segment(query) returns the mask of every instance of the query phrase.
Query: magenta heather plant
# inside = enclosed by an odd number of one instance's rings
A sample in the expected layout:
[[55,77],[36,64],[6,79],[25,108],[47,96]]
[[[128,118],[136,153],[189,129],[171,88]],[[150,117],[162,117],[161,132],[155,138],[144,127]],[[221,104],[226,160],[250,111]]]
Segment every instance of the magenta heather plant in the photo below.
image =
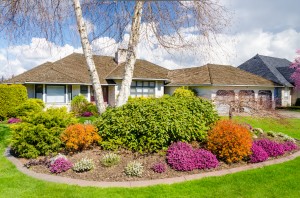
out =
[[84,114],[83,112],[81,116],[85,117],[89,117],[93,116],[93,113],[91,112],[84,112]]
[[162,173],[166,171],[166,167],[165,163],[160,162],[158,163],[157,163],[152,166],[152,170],[157,173]]
[[172,168],[179,171],[190,171],[196,169],[205,169],[214,168],[218,165],[218,161],[215,155],[214,155],[209,151],[202,149],[198,149],[194,150],[190,144],[181,142],[176,142],[178,143],[174,143],[168,148],[167,153],[167,161],[171,168]]
[[255,143],[253,143],[251,148],[252,154],[250,156],[250,162],[252,163],[256,163],[266,161],[268,158],[269,157],[267,152],[260,146],[259,146]]
[[286,142],[282,144],[283,146],[284,151],[287,152],[298,149],[298,147],[295,143],[290,141],[286,141]]
[[269,157],[276,157],[284,154],[285,153],[283,145],[274,141],[272,141],[268,139],[262,139],[254,142],[257,145],[263,148],[266,153],[267,153]]
[[8,120],[8,124],[18,123],[21,122],[21,119],[17,118],[11,118]]
[[67,171],[68,170],[73,166],[71,162],[66,159],[61,157],[61,158],[56,159],[53,164],[50,165],[50,169],[51,173],[56,173],[56,174]]
[[219,163],[215,155],[211,153],[211,152],[204,149],[198,149],[194,150],[194,160],[195,168],[200,169],[208,169],[217,167]]
[[167,151],[167,161],[171,168],[181,171],[190,171],[194,169],[195,169],[194,158],[194,154],[192,146],[186,143],[182,142],[177,142],[170,145]]

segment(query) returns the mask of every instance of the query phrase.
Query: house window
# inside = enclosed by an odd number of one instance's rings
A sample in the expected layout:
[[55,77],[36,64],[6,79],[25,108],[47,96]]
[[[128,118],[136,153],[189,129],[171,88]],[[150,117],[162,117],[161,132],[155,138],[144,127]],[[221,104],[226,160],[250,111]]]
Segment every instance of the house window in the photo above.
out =
[[43,85],[41,84],[36,84],[35,87],[35,98],[37,98],[43,100]]
[[86,85],[80,85],[80,94],[84,96],[86,97],[84,98],[88,98],[88,86]]
[[155,82],[151,81],[132,81],[131,86],[131,91],[130,95],[133,97],[139,97],[143,96],[144,97],[155,96]]
[[65,88],[66,89],[65,85],[46,85],[46,102],[49,103],[64,103],[66,102],[66,98],[65,94],[66,92]]
[[72,85],[68,85],[67,91],[68,97],[68,98],[69,103],[72,99]]

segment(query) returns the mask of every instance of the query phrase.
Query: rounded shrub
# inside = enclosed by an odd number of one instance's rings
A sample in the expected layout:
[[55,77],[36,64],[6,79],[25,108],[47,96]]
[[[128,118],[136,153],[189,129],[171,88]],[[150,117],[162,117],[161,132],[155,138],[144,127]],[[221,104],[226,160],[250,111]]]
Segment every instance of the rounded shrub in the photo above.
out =
[[85,112],[87,107],[89,103],[87,99],[86,100],[85,96],[81,95],[78,95],[74,97],[71,102],[71,111],[75,113],[74,114],[78,116]]
[[219,118],[217,113],[214,109],[212,103],[205,99],[194,97],[181,97],[183,98],[169,96],[165,96],[161,98],[157,98],[139,99],[141,98],[130,99],[126,105],[116,108],[107,109],[95,122],[95,124],[99,130],[99,133],[103,140],[100,145],[105,149],[117,149],[120,147],[126,148],[133,151],[137,151],[142,153],[147,152],[155,152],[168,147],[172,142],[183,141],[190,142],[195,140],[198,141],[203,141],[207,135],[207,131],[211,129],[211,127]]
[[120,161],[120,156],[114,153],[107,153],[109,154],[105,154],[100,161],[103,166],[110,167],[119,163]]
[[259,146],[254,142],[252,145],[251,150],[252,154],[250,156],[250,162],[252,163],[256,163],[266,161],[268,158],[269,157],[268,154],[263,148]]
[[126,166],[124,170],[125,174],[129,176],[136,176],[140,177],[142,174],[144,170],[142,169],[144,168],[142,164],[142,163],[135,161],[131,161],[133,162],[129,162]]
[[15,112],[16,116],[20,117],[21,116],[25,116],[32,113],[37,113],[42,111],[45,107],[45,106],[44,102],[40,99],[36,99],[30,98],[32,99],[28,99],[23,103],[22,103],[16,107]]
[[207,148],[219,158],[229,163],[237,162],[241,160],[245,157],[250,155],[251,153],[252,139],[251,134],[247,128],[247,127],[230,120],[219,120],[213,129],[209,132],[207,140]]
[[181,87],[174,90],[176,91],[173,92],[173,96],[178,97],[194,97],[195,95],[195,93],[191,90],[185,87]]
[[285,153],[283,145],[274,141],[267,139],[263,139],[255,141],[255,144],[263,148],[266,153],[267,153],[269,157],[276,157],[284,154]]
[[92,159],[86,158],[84,158],[74,164],[72,168],[75,172],[85,172],[90,170],[94,168],[94,163]]
[[50,165],[50,172],[53,173],[57,174],[63,172],[67,171],[68,170],[73,167],[72,163],[65,158],[62,157],[57,159]]
[[92,125],[88,124],[87,125],[83,124],[74,124],[76,125],[71,125],[65,129],[61,136],[61,141],[65,144],[65,148],[68,150],[75,151],[86,149],[92,145],[92,144],[96,143],[101,140],[101,138],[97,132],[97,128]]
[[287,141],[283,143],[283,148],[285,152],[293,151],[294,150],[298,149],[298,145],[291,141]]
[[157,162],[159,163],[155,163],[151,168],[154,172],[158,173],[162,173],[166,171],[166,164],[161,162]]
[[195,168],[198,169],[208,169],[215,168],[219,165],[219,161],[218,161],[216,156],[209,151],[208,151],[204,149],[196,149],[194,152],[194,160]]

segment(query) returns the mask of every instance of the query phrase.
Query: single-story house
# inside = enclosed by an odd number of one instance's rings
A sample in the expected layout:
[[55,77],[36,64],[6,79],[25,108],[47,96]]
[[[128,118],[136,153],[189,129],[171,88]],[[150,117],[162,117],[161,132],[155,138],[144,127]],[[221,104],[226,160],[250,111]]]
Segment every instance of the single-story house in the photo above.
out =
[[[219,112],[228,111],[228,104],[219,101],[225,98],[230,101],[242,98],[266,100],[274,100],[274,88],[283,86],[261,77],[231,66],[217,65],[208,64],[204,66],[190,68],[170,70],[144,60],[137,60],[135,66],[131,88],[131,97],[147,96],[160,97],[166,94],[172,94],[176,88],[184,86],[192,87],[196,91],[198,95],[213,100],[217,105]],[[83,54],[74,53],[53,63],[47,62],[13,78],[6,81],[7,84],[17,83],[25,85],[27,88],[29,98],[39,98],[43,100],[47,106],[70,106],[70,102],[74,96],[81,94],[85,96],[91,103],[94,99],[94,95],[92,85],[89,74]],[[126,53],[122,50],[118,50],[115,57],[105,56],[94,56],[94,60],[103,90],[104,100],[108,105],[114,106],[119,91],[124,70]]]
[[239,66],[237,67],[243,70],[257,75],[269,80],[279,85],[283,85],[280,87],[275,87],[274,91],[276,104],[278,106],[290,106],[295,104],[297,98],[300,98],[300,91],[295,89],[294,81],[291,77],[295,70],[296,69],[290,68],[291,62],[286,59],[260,55],[258,54],[256,55]]

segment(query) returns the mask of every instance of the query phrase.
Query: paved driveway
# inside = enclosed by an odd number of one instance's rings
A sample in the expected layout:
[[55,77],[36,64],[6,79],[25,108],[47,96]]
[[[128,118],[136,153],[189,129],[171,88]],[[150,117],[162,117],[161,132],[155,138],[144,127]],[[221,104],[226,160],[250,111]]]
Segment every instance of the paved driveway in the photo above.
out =
[[291,118],[299,118],[300,120],[300,112],[294,111],[281,110],[277,110],[276,112],[283,116]]

